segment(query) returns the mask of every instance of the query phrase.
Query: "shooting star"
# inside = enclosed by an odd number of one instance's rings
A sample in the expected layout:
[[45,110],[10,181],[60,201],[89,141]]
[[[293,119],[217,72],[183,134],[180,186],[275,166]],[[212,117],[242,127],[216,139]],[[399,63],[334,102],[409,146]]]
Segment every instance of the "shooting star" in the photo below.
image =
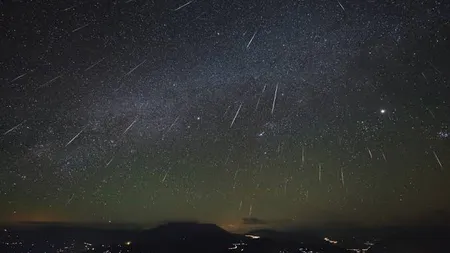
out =
[[25,120],[23,121],[17,125],[15,126],[3,133],[3,135],[6,135],[11,132],[18,128],[26,122],[28,120]]
[[229,110],[231,106],[232,105],[229,105],[224,113],[222,117],[222,119],[225,117]]
[[275,106],[277,95],[278,89],[278,85],[277,83],[274,95],[272,107],[271,114],[273,114]]
[[88,26],[89,24],[89,23],[85,25],[84,25],[73,30],[72,29],[72,33],[76,32]]
[[161,182],[162,183],[164,183],[167,177],[170,170],[170,167],[166,172]]
[[345,187],[344,175],[342,167],[340,172],[341,176],[341,182],[343,187]]
[[177,11],[187,6],[193,2],[194,1],[190,1],[186,3],[173,10],[173,11]]
[[238,110],[237,110],[235,115],[230,125],[230,129],[232,127],[239,113],[242,106],[243,102],[242,102],[239,107]]
[[301,159],[303,165],[305,161],[305,150],[303,145],[302,147],[302,154],[301,154],[302,156]]
[[319,162],[318,171],[318,176],[319,182],[321,182],[322,170],[322,166]]
[[101,59],[90,66],[83,71],[87,71],[91,69],[100,63],[105,59],[105,57]]
[[233,185],[233,189],[235,189],[236,185],[236,181],[237,175],[239,171],[239,169],[235,172],[233,182],[234,180]]
[[19,76],[18,76],[11,81],[9,82],[11,83],[25,76],[26,75],[28,74],[26,73],[23,74]]
[[421,72],[421,73],[425,80],[427,84],[429,84],[428,80],[424,73],[425,72]]
[[436,160],[440,166],[441,169],[443,169],[443,166],[439,158],[435,152],[436,151],[432,151]]
[[339,0],[337,1],[340,6],[343,10],[344,12],[345,10],[345,9],[342,4],[341,4]]
[[76,7],[78,5],[74,5],[69,7],[68,7],[62,10],[62,12],[70,10]]
[[371,159],[373,158],[373,156],[371,151],[367,146],[367,150]]
[[72,200],[74,196],[74,195],[73,193],[67,202],[66,202],[65,206],[69,205]]
[[440,75],[441,71],[436,68],[431,61],[429,61],[430,65],[434,68],[435,71],[436,69],[436,73],[437,71]]
[[228,162],[230,157],[231,151],[230,149],[227,156],[227,157],[224,164],[226,165]]
[[127,132],[130,128],[131,129],[132,126],[137,122],[138,118],[138,116],[136,116],[135,120],[123,131],[122,136],[124,136]]
[[382,152],[382,156],[385,162],[387,162],[387,159],[383,151]]
[[65,147],[66,147],[70,144],[84,131],[88,125],[87,125],[81,129],[81,131],[76,134],[70,141],[66,143]]
[[238,211],[240,211],[242,207],[242,202],[243,204],[242,199],[240,202]]
[[190,22],[188,24],[197,20],[205,14],[206,14],[206,10],[205,12],[203,12],[200,14]]
[[247,45],[247,47],[248,49],[251,44],[257,32],[256,30],[253,35]]
[[142,65],[147,61],[145,60],[142,61],[142,62],[137,65],[127,73],[123,76],[125,77],[129,75]]
[[252,214],[252,203],[249,208],[249,218]]
[[45,87],[49,85],[55,81],[63,76],[62,74],[58,76],[43,84],[38,87],[38,89],[41,88]]
[[260,102],[261,96],[259,96],[255,107],[255,113],[258,109],[258,107]]
[[173,122],[169,127],[165,133],[163,134],[162,139],[163,141],[167,133],[171,130],[178,120],[179,118],[179,116],[177,116]]
[[259,95],[257,103],[255,109],[255,113],[257,111],[260,101],[260,100],[262,96],[265,91],[267,84],[265,84],[262,90],[260,95]]
[[435,118],[435,116],[433,112],[428,108],[425,109],[430,113],[430,114],[433,118],[434,120]]
[[106,167],[108,167],[113,160],[115,158],[113,157],[107,162]]

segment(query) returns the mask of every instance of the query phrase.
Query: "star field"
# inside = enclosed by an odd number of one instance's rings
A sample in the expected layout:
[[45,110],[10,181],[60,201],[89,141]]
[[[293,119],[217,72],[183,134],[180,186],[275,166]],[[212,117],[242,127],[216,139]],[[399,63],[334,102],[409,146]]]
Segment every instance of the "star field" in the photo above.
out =
[[310,226],[332,223],[373,225],[420,221],[436,214],[449,212],[450,147],[449,24],[450,6],[442,1],[413,1],[409,3],[386,1],[190,1],[65,1],[3,1],[0,11],[0,120],[0,221],[55,221],[150,224],[167,220],[196,220],[216,223],[231,229],[242,226],[264,225],[273,227]]

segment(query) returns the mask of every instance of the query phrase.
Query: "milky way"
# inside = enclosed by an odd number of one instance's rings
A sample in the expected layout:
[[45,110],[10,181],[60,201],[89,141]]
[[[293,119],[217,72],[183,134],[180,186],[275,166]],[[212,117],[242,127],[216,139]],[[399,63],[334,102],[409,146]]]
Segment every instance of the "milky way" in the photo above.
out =
[[4,2],[1,9],[0,72],[1,92],[0,183],[1,221],[57,221],[149,224],[166,220],[197,220],[217,223],[231,229],[249,225],[245,221],[253,218],[268,226],[304,226],[339,222],[366,225],[419,221],[450,211],[448,182],[450,178],[449,97],[449,6],[441,2],[339,1],[111,1],[79,2],[64,1]]

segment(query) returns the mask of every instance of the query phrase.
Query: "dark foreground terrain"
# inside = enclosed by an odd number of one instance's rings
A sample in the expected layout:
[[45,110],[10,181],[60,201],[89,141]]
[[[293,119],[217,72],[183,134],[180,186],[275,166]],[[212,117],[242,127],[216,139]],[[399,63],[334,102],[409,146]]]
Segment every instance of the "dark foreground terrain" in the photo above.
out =
[[152,252],[205,252],[209,253],[222,252],[243,252],[268,253],[277,252],[281,253],[296,252],[309,253],[320,252],[340,253],[338,252],[397,253],[407,252],[418,253],[449,252],[450,233],[447,228],[386,228],[375,230],[361,230],[355,229],[345,230],[299,231],[282,232],[271,230],[257,230],[244,235],[230,233],[212,224],[186,223],[167,223],[149,230],[127,229],[96,228],[63,224],[25,224],[3,227],[0,234],[0,252],[10,253],[23,252],[35,252],[40,253],[49,252],[103,252],[114,253],[137,252],[141,253]]

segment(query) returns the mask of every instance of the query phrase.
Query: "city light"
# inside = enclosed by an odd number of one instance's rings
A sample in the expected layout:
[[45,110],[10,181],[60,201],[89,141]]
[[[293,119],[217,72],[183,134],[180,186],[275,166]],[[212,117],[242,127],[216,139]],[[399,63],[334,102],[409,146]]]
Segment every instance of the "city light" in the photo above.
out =
[[246,234],[248,235],[244,235],[247,237],[253,239],[258,239],[261,237],[256,235]]
[[338,242],[339,241],[335,241],[330,239],[326,237],[325,236],[324,240],[332,244],[337,244]]

